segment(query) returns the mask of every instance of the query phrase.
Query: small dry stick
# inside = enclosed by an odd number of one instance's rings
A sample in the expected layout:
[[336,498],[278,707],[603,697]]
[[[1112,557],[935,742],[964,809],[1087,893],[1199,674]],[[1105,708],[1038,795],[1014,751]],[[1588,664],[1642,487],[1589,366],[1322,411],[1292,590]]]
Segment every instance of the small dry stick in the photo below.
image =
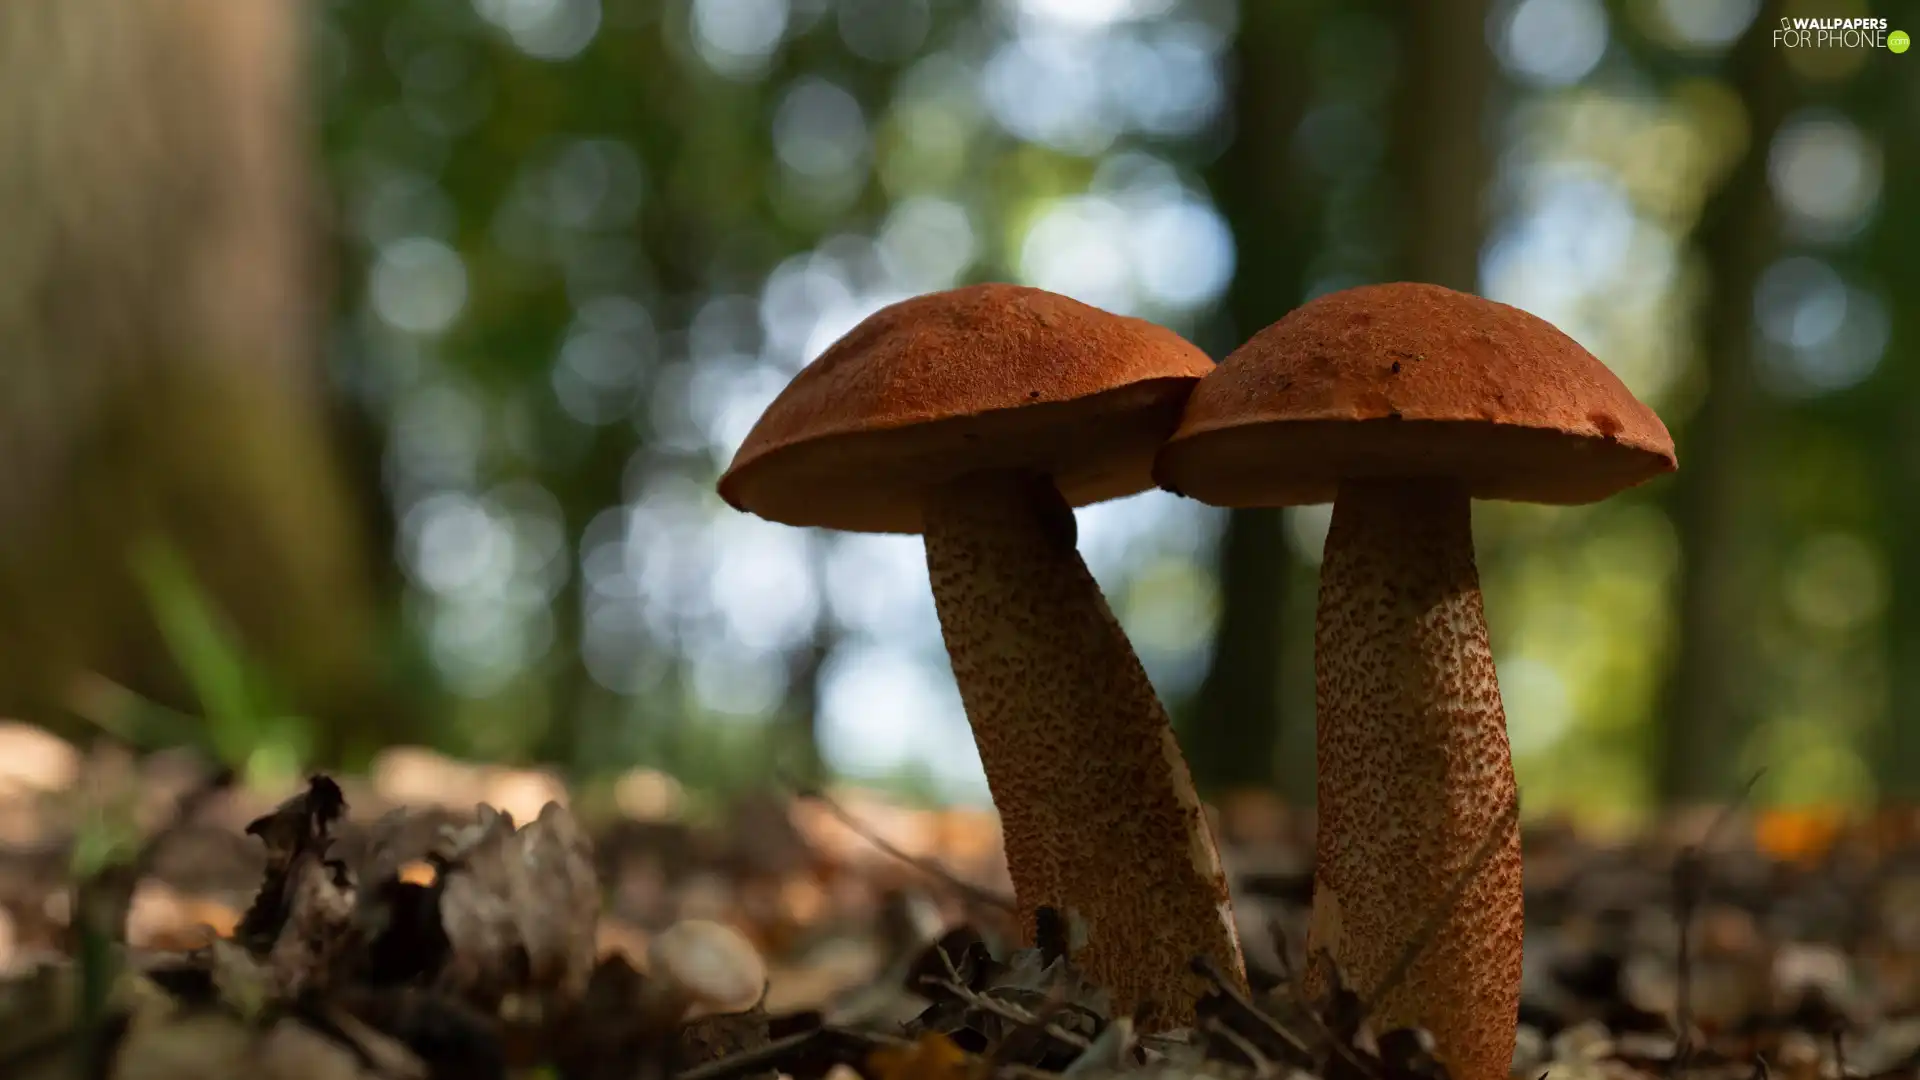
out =
[[1290,943],[1280,920],[1275,917],[1268,920],[1267,930],[1275,950],[1277,962],[1293,1003],[1302,1013],[1312,1012],[1311,1003],[1306,996],[1303,982],[1297,972],[1292,960]]
[[978,906],[1010,913],[1018,911],[1014,901],[982,886],[963,880],[935,862],[908,853],[884,838],[822,791],[797,783],[790,777],[782,776],[779,781],[796,795],[816,800],[836,819],[882,853],[953,889],[966,900]]
[[1249,1061],[1256,1080],[1265,1080],[1277,1074],[1278,1070],[1274,1062],[1263,1053],[1248,1039],[1217,1018],[1209,1018],[1202,1027],[1206,1033],[1231,1045]]
[[[1305,1043],[1256,1006],[1229,981],[1210,958],[1202,956],[1193,959],[1194,970],[1210,979],[1218,989],[1246,1013],[1257,1020],[1273,1035],[1311,1060],[1314,1056]],[[1371,1080],[1383,1080],[1381,1071],[1335,1034],[1325,1020],[1307,999],[1297,983],[1292,985],[1299,1013],[1314,1027],[1314,1035],[1332,1048],[1346,1063]],[[1282,965],[1290,974],[1292,965],[1283,956]],[[1284,940],[1279,945],[1284,955]]]
[[[1198,956],[1192,963],[1193,970],[1204,977],[1244,1015],[1256,1022],[1277,1041],[1296,1051],[1303,1060],[1311,1060],[1313,1055],[1306,1043],[1253,1003],[1250,998],[1229,980],[1210,957]],[[1310,1016],[1315,1014],[1302,1002],[1301,1012]]]
[[1088,1049],[1080,1054],[1060,1072],[1060,1076],[1083,1076],[1094,1073],[1108,1073],[1124,1070],[1145,1055],[1136,1041],[1133,1021],[1127,1017],[1114,1018],[1091,1042]]
[[[674,1080],[735,1080],[770,1070],[785,1071],[783,1067],[808,1051],[818,1049],[818,1044],[826,1040],[837,1039],[855,1046],[862,1055],[881,1046],[905,1050],[913,1045],[910,1040],[874,1032],[853,1031],[840,1028],[822,1027],[789,1036],[684,1070],[675,1075]],[[851,1057],[844,1053],[834,1057]]]
[[[920,980],[922,985],[940,987],[967,1004],[1026,1027],[1034,1027],[1083,1053],[1091,1044],[1086,1038],[1050,1023],[1018,1006],[983,995],[965,986],[956,964],[944,948],[936,945],[935,949],[947,974],[946,979],[927,975]],[[1064,997],[1057,997],[1057,986],[1045,1000],[1052,1008],[1046,1013],[1050,1016],[1066,1004]]]
[[[1038,1015],[1019,1006],[977,993],[952,980],[928,978],[923,983],[940,987],[968,1004],[1025,1028],[1035,1029],[1080,1052],[1087,1050],[1091,1044],[1085,1037],[1044,1020]],[[1048,1016],[1062,1007],[1057,1005],[1050,1011],[1043,1010]]]
[[[984,1071],[991,1073],[1015,1056],[1024,1053],[1042,1038],[1057,1037],[1056,1033],[1065,1034],[1064,1029],[1058,1029],[1052,1023],[1053,1018],[1059,1014],[1068,1001],[1061,987],[1055,985],[1050,987],[1037,1008],[1028,1013],[1025,1019],[1014,1021],[1016,1026],[993,1045],[985,1058]],[[1093,1043],[1089,1040],[1075,1047],[1078,1053],[1085,1054]]]
[[[1278,920],[1270,920],[1269,932],[1273,940],[1283,976],[1287,981],[1290,996],[1298,1014],[1304,1016],[1314,1029],[1314,1034],[1328,1044],[1350,1065],[1364,1074],[1377,1079],[1380,1071],[1364,1060],[1343,1040],[1336,1035],[1306,994],[1303,981],[1297,977],[1288,942]],[[1309,967],[1314,959],[1308,957]]]
[[1677,857],[1673,872],[1678,955],[1676,974],[1675,1024],[1677,1031],[1677,1040],[1668,1075],[1684,1070],[1693,1052],[1691,1008],[1691,926],[1696,909],[1703,898],[1704,851],[1730,820],[1734,811],[1746,802],[1766,770],[1762,769],[1752,774],[1735,797],[1712,821],[1699,843],[1685,846]]

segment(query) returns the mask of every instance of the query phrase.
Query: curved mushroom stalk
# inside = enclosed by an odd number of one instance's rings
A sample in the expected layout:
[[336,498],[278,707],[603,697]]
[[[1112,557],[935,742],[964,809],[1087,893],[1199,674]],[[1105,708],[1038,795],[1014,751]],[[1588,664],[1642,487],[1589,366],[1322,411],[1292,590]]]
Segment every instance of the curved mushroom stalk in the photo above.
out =
[[1049,478],[1025,472],[980,472],[935,488],[923,500],[926,562],[948,652],[1003,827],[1006,852],[1024,926],[1031,935],[1039,906],[1074,910],[1085,922],[1088,940],[1074,952],[1077,965],[1115,995],[1116,1015],[1143,1001],[1155,1006],[1144,1019],[1149,1030],[1188,1023],[1199,986],[1189,967],[1192,957],[1205,954],[1241,981],[1244,971],[1227,886],[1207,821],[1163,708],[1134,652],[1077,550],[1073,512]]
[[1200,953],[1244,981],[1224,880],[1208,828],[1166,717],[1135,656],[1075,549],[1071,507],[1132,495],[1150,486],[1152,462],[1194,385],[1215,366],[1205,353],[1166,328],[1025,286],[982,284],[912,298],[876,311],[803,369],[757,421],[717,488],[731,505],[789,525],[922,534],[948,649],[1003,823],[1011,872],[1030,934],[1040,905],[1077,913],[1091,925],[1074,956],[1123,1011],[1150,1000],[1149,1025],[1190,1020],[1197,984],[1188,963]]
[[[1381,1023],[1427,1027],[1457,1080],[1498,1080],[1507,1073],[1517,1025],[1522,899],[1514,783],[1472,549],[1469,498],[1570,505],[1596,502],[1678,467],[1665,425],[1602,362],[1554,326],[1518,308],[1430,284],[1401,282],[1357,287],[1318,296],[1252,337],[1191,392],[1179,427],[1158,453],[1154,473],[1162,486],[1220,506],[1284,506],[1336,502],[1323,563],[1316,639],[1319,820],[1312,943],[1331,952],[1362,995],[1374,994],[1412,942],[1423,948],[1403,983],[1377,1006]],[[1486,859],[1456,898],[1451,886],[1484,851]]]
[[[1423,1025],[1434,1035],[1439,1055],[1458,1080],[1500,1080],[1509,1070],[1517,1023],[1522,937],[1521,851],[1511,807],[1517,794],[1473,551],[1469,494],[1459,483],[1433,479],[1341,483],[1323,556],[1316,637],[1318,778],[1316,881],[1310,951],[1330,951],[1350,985],[1373,1005],[1380,1026]],[[1380,1002],[1369,997],[1430,922],[1435,931],[1397,989]],[[1501,830],[1486,861],[1455,899],[1456,878],[1467,872],[1494,830]]]

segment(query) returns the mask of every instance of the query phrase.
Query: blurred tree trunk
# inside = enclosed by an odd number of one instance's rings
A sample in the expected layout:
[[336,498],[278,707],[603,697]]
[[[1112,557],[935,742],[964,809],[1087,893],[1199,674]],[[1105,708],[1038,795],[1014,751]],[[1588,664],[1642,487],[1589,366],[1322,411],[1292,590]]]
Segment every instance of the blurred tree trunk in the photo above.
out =
[[1299,745],[1286,729],[1295,723],[1299,713],[1286,709],[1281,676],[1288,594],[1295,561],[1286,542],[1282,510],[1276,507],[1230,510],[1218,550],[1216,574],[1220,589],[1220,615],[1209,664],[1182,740],[1197,784],[1208,793],[1276,785],[1289,803],[1312,803],[1311,768],[1305,769],[1307,784],[1300,783],[1301,769],[1282,766],[1281,747]]
[[790,657],[786,709],[788,730],[783,763],[788,766],[796,782],[810,786],[826,784],[830,772],[822,751],[819,735],[823,690],[823,674],[840,635],[827,601],[825,579],[829,540],[815,532],[806,536],[809,573],[814,583],[819,606],[810,636]]
[[1880,796],[1910,805],[1920,804],[1920,494],[1920,317],[1912,303],[1900,301],[1920,294],[1920,198],[1920,144],[1910,134],[1920,128],[1920,68],[1909,62],[1884,64],[1886,83],[1876,96],[1886,111],[1881,131],[1886,181],[1872,253],[1873,263],[1891,304],[1891,336],[1878,375],[1879,435],[1887,440],[1888,452],[1881,455],[1883,512],[1887,515],[1883,548],[1890,563],[1890,595],[1887,607],[1888,677],[1890,681],[1887,714],[1874,760]]
[[361,715],[372,699],[374,629],[365,562],[369,539],[350,508],[328,438],[316,348],[322,308],[315,295],[302,56],[305,11],[292,0],[65,0],[0,5],[0,203],[12,211],[0,236],[0,327],[6,388],[0,407],[0,702],[40,717],[70,700],[78,674],[93,671],[195,711],[127,566],[130,547],[151,535],[175,545],[251,654],[300,710],[321,719],[322,743],[345,745],[353,722],[365,732],[390,719]]
[[788,716],[788,744],[785,765],[795,781],[809,787],[825,784],[830,778],[828,765],[822,752],[819,736],[822,700],[822,676],[826,663],[837,643],[838,635],[828,618],[823,616],[816,626],[811,640],[797,650],[791,659],[787,708]]
[[1397,62],[1400,66],[1389,155],[1390,176],[1396,183],[1396,219],[1401,246],[1392,264],[1400,277],[1472,292],[1477,287],[1479,254],[1485,225],[1482,197],[1488,174],[1486,123],[1488,93],[1493,81],[1493,60],[1486,41],[1487,0],[1459,0],[1453,4],[1421,3],[1395,4],[1392,8],[1399,23]]
[[1677,647],[1665,682],[1657,736],[1662,742],[1655,777],[1663,803],[1678,805],[1726,798],[1736,778],[1728,772],[1752,726],[1752,703],[1747,691],[1753,610],[1746,598],[1753,580],[1747,511],[1754,505],[1750,464],[1763,406],[1754,370],[1752,305],[1756,282],[1776,247],[1777,224],[1767,182],[1768,150],[1786,107],[1786,64],[1771,48],[1770,33],[1778,24],[1778,0],[1769,0],[1729,54],[1729,79],[1747,111],[1747,144],[1740,160],[1705,204],[1694,236],[1707,277],[1698,330],[1706,386],[1698,407],[1678,435],[1680,469],[1670,486],[1668,507],[1678,542]]
[[[1315,201],[1310,183],[1296,163],[1295,135],[1311,94],[1309,51],[1315,4],[1274,2],[1245,6],[1232,55],[1234,136],[1209,175],[1212,191],[1236,238],[1236,272],[1225,303],[1235,345],[1299,304],[1316,233]],[[1311,740],[1294,737],[1287,729],[1304,725],[1310,717],[1287,707],[1280,674],[1291,580],[1299,570],[1285,536],[1283,511],[1274,507],[1230,511],[1218,551],[1216,575],[1222,606],[1209,664],[1181,738],[1197,784],[1207,793],[1278,783],[1283,796],[1300,805],[1312,802],[1313,769],[1310,758],[1281,764],[1281,746],[1311,746]]]
[[[1388,184],[1398,223],[1398,245],[1389,260],[1394,276],[1474,289],[1484,220],[1480,201],[1487,173],[1483,129],[1493,63],[1484,39],[1485,0],[1465,0],[1455,5],[1393,4],[1381,10],[1396,30],[1398,71],[1389,127]],[[1309,263],[1317,248],[1321,196],[1295,160],[1296,131],[1314,95],[1312,46],[1321,21],[1335,10],[1311,2],[1247,5],[1235,47],[1235,138],[1214,169],[1212,188],[1236,235],[1238,266],[1226,307],[1239,341],[1279,318],[1304,298]],[[1233,510],[1220,545],[1218,570],[1222,611],[1210,665],[1183,740],[1198,782],[1210,791],[1277,780],[1282,794],[1297,804],[1311,802],[1314,779],[1308,711],[1290,708],[1282,681],[1290,592],[1312,580],[1289,551],[1281,510]]]

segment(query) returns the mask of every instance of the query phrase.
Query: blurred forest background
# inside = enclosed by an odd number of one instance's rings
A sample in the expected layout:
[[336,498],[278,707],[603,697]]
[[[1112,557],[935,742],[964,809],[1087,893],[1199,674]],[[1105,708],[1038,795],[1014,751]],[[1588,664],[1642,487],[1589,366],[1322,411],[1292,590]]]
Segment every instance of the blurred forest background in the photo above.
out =
[[[1846,0],[547,0],[50,0],[0,5],[0,698],[7,714],[80,738],[102,730],[151,746],[191,740],[265,775],[412,742],[495,762],[551,762],[585,778],[644,764],[720,792],[828,770],[941,800],[983,801],[984,787],[942,649],[917,538],[807,533],[727,511],[711,486],[760,410],[803,363],[881,304],[972,280],[1019,280],[1172,325],[1218,356],[1311,295],[1367,281],[1421,279],[1477,291],[1551,319],[1609,363],[1679,436],[1681,473],[1593,508],[1476,507],[1487,603],[1526,808],[1624,822],[1659,806],[1726,798],[1758,767],[1762,802],[1833,805],[1920,794],[1920,55],[1877,48],[1774,46],[1781,17],[1879,17],[1920,33],[1920,10]],[[1166,698],[1205,788],[1265,787],[1311,800],[1313,583],[1328,508],[1225,513],[1157,492],[1081,511],[1081,546]]]

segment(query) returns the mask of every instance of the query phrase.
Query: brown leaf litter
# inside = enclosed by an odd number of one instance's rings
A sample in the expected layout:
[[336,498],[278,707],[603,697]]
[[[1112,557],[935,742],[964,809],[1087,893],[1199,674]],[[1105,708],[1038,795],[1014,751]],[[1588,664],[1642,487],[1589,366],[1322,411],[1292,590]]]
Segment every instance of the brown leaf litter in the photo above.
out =
[[[15,935],[41,936],[80,963],[46,955],[0,979],[0,1076],[305,1080],[542,1076],[565,1080],[1040,1080],[1044,1078],[1446,1080],[1423,1032],[1373,1030],[1364,994],[1330,971],[1322,998],[1303,995],[1299,956],[1310,889],[1310,823],[1238,807],[1222,824],[1252,966],[1252,994],[1199,965],[1208,987],[1191,1030],[1144,1032],[1073,966],[1066,915],[1045,911],[1032,946],[1013,944],[991,880],[965,880],[917,851],[874,863],[818,830],[825,818],[859,830],[872,805],[852,812],[821,798],[802,816],[759,799],[728,832],[626,817],[596,828],[555,800],[522,823],[502,808],[395,807],[358,826],[349,811],[349,782],[318,776],[288,801],[222,833],[217,783],[179,786],[180,811],[131,855],[40,897],[24,883],[66,864],[38,848],[14,861],[0,843],[0,907]],[[1892,811],[1865,823],[1725,812],[1708,828],[1606,844],[1553,825],[1528,829],[1526,973],[1514,1076],[1615,1080],[1678,1076],[1732,1080],[1892,1080],[1920,1073],[1920,829]],[[245,835],[252,853],[216,855],[257,884],[242,910],[222,918],[220,876],[182,856],[182,847],[228,854],[226,835]],[[101,965],[97,927],[108,926],[113,964]],[[89,988],[87,973],[105,970],[109,985]]]

